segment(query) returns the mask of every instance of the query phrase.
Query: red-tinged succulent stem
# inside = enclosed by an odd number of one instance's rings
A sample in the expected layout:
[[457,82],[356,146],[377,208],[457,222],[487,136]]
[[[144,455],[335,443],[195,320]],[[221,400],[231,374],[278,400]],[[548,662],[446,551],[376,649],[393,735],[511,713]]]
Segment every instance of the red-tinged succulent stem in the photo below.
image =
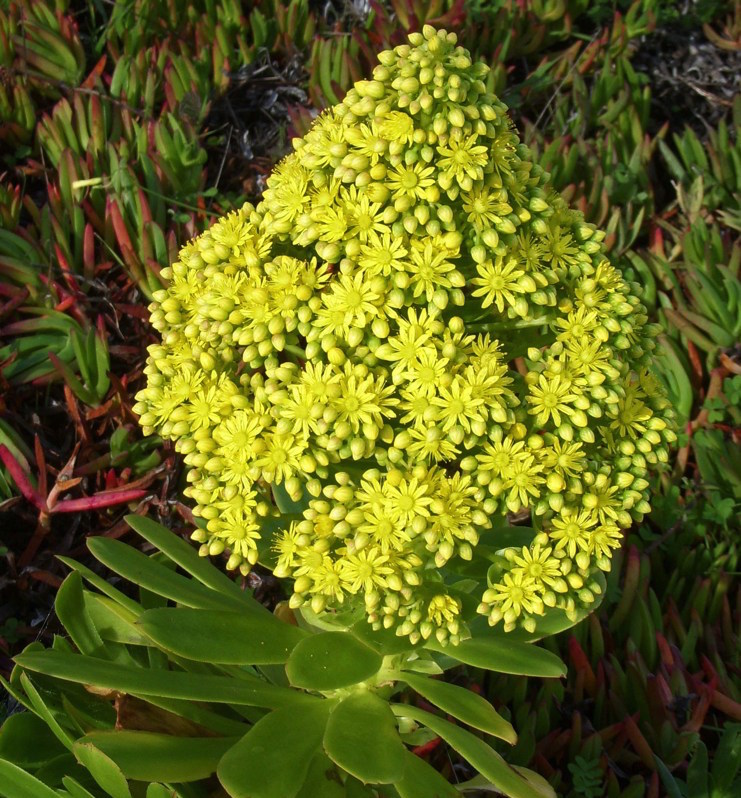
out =
[[57,590],[62,585],[62,579],[55,575],[45,570],[35,570],[30,572],[29,577],[34,580],[47,584]]
[[439,746],[441,742],[441,738],[437,737],[427,742],[414,748],[413,753],[419,757],[423,757],[434,750]]
[[714,689],[710,697],[710,702],[713,707],[727,715],[735,721],[741,722],[741,704]]
[[48,508],[48,492],[47,470],[45,454],[39,435],[35,435],[34,440],[34,452],[39,473],[39,481],[38,490],[41,496],[46,496],[47,498],[43,500],[44,509]]
[[656,767],[653,752],[645,737],[641,732],[633,717],[627,716],[624,720],[624,728],[628,738],[636,752],[646,767],[653,771]]
[[45,501],[43,497],[32,485],[26,473],[12,453],[4,444],[0,444],[0,458],[7,469],[16,485],[25,499],[32,503],[38,510],[43,511],[45,507]]
[[120,505],[144,498],[147,494],[147,490],[137,489],[123,490],[102,492],[89,497],[61,501],[54,508],[53,513],[82,512]]
[[0,318],[7,316],[24,303],[29,296],[29,292],[27,288],[23,288],[0,307]]

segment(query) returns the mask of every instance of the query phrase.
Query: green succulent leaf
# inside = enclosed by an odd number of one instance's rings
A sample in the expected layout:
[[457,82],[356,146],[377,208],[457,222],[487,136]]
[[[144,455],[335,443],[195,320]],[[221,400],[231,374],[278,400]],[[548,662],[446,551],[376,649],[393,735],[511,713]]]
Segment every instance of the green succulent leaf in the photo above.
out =
[[388,703],[374,693],[365,691],[353,693],[342,701],[331,714],[324,737],[324,750],[337,765],[365,783],[392,783],[401,779],[404,769],[406,750],[398,733],[394,717]]
[[65,749],[51,731],[45,722],[35,714],[27,711],[14,714],[5,719],[0,728],[0,758],[27,768],[38,768],[56,755],[61,755],[65,753]]
[[59,794],[33,776],[26,772],[16,765],[0,758],[0,797],[5,798],[59,798]]
[[131,798],[131,793],[126,779],[120,769],[112,759],[92,744],[78,741],[73,748],[73,752],[77,759],[90,773],[99,786],[112,798]]
[[727,790],[729,795],[734,793],[734,784],[737,784],[737,778],[741,769],[741,724],[731,723],[726,725],[715,753],[711,770],[714,786],[721,791]]
[[436,641],[428,642],[428,647],[465,664],[497,672],[518,675],[551,678],[559,678],[565,675],[566,667],[556,655],[548,651],[530,644],[507,637],[498,636],[489,638],[477,637],[463,641],[454,647],[439,645]]
[[163,649],[196,661],[231,664],[284,664],[295,645],[306,637],[306,632],[269,614],[226,612],[215,613],[209,610],[182,608],[162,608],[146,611],[136,623]]
[[135,645],[147,645],[149,641],[147,637],[136,624],[137,619],[141,613],[134,613],[106,596],[84,590],[84,597],[85,609],[95,629],[102,639],[111,642]]
[[57,558],[71,569],[81,574],[87,583],[95,587],[104,595],[125,609],[130,613],[136,616],[141,612],[141,606],[135,601],[110,584],[108,581],[80,563],[70,558],[60,556]]
[[322,750],[315,755],[311,763],[305,780],[296,798],[346,798],[348,793],[334,764]]
[[440,773],[418,756],[407,750],[405,756],[404,773],[402,779],[396,782],[395,786],[401,798],[460,798],[460,794]]
[[65,628],[78,649],[84,654],[95,656],[104,653],[105,646],[87,610],[82,583],[82,576],[77,572],[73,572],[67,576],[58,591],[55,603],[55,611],[58,618]]
[[322,632],[305,638],[296,645],[287,661],[286,670],[290,683],[296,687],[320,691],[327,691],[347,687],[369,679],[379,671],[383,660],[381,655],[347,632]]
[[198,555],[193,546],[160,524],[146,517],[138,515],[129,515],[124,518],[130,527],[203,585],[220,594],[228,596],[238,601],[241,607],[247,606],[268,613],[249,593],[240,590],[239,586],[211,563]]
[[[97,798],[94,794],[84,787],[73,777],[66,775],[61,778],[62,784],[73,798]],[[87,775],[79,764],[75,763],[80,770]]]
[[97,732],[88,735],[81,740],[82,744],[91,744],[114,762],[126,778],[143,781],[189,782],[210,777],[215,771],[220,759],[236,743],[236,738],[210,738],[184,737],[140,731],[121,730]]
[[283,798],[293,798],[301,788],[313,759],[320,750],[332,702],[322,701],[297,711],[291,708],[274,711],[259,720],[246,735],[225,754],[218,765],[217,775],[223,787],[232,798],[274,798],[279,795]]
[[392,707],[397,715],[410,718],[425,726],[438,735],[450,745],[499,790],[511,798],[556,798],[555,793],[549,788],[537,787],[527,781],[509,766],[502,757],[498,754],[485,742],[471,733],[437,716],[412,706],[397,704]]
[[317,700],[290,689],[273,685],[244,673],[237,678],[206,674],[154,669],[138,669],[85,656],[54,651],[24,653],[15,659],[20,667],[70,681],[125,692],[133,695],[180,699],[272,708],[290,705],[302,706]]
[[442,681],[404,672],[401,677],[409,686],[440,709],[473,727],[513,744],[518,740],[512,725],[499,715],[486,699],[470,690]]
[[158,595],[187,606],[218,611],[225,609],[236,610],[244,609],[244,605],[229,594],[210,590],[199,582],[181,576],[131,546],[114,539],[99,537],[88,539],[88,546],[95,557],[122,577]]
[[[34,712],[43,720],[54,735],[66,748],[71,750],[75,739],[63,728],[47,705],[40,693],[36,688],[27,674],[21,673],[19,679],[20,684]],[[27,656],[34,656],[33,652]],[[57,653],[55,652],[42,652],[45,653]]]

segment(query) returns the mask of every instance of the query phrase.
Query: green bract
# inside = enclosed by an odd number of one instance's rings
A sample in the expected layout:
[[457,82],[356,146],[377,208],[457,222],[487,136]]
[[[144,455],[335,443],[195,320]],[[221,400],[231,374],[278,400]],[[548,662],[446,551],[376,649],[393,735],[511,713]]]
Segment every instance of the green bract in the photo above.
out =
[[[341,103],[325,113],[273,173],[260,206],[245,205],[183,248],[150,309],[163,343],[149,348],[148,384],[135,405],[145,431],[172,439],[190,467],[188,493],[206,524],[194,534],[203,554],[229,553],[228,567],[247,571],[259,558],[293,582],[291,605],[319,613],[361,607],[371,624],[411,638],[460,641],[477,612],[508,630],[521,626],[532,633],[549,607],[573,619],[594,602],[622,530],[649,510],[647,469],[667,460],[667,444],[674,441],[669,404],[648,369],[657,329],[648,323],[637,285],[628,283],[603,255],[601,234],[548,187],[547,178],[513,130],[504,105],[485,88],[486,67],[456,45],[456,36],[427,26],[408,43],[381,54],[371,80],[358,82]],[[509,527],[508,516],[524,511],[532,517],[530,534]],[[456,582],[455,574],[487,577],[488,585]]]

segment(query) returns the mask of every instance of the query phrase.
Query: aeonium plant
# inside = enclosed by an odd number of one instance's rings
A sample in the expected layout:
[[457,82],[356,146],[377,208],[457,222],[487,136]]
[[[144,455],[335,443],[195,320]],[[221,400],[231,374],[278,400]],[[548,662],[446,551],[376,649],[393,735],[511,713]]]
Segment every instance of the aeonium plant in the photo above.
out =
[[[391,629],[413,642],[457,643],[470,635],[475,618],[533,634],[550,607],[573,619],[600,596],[600,579],[625,528],[649,510],[647,470],[667,460],[667,444],[674,440],[669,404],[649,370],[657,327],[648,323],[638,285],[630,285],[604,256],[601,234],[558,196],[513,130],[504,105],[486,89],[487,67],[456,45],[456,36],[427,26],[403,45],[381,54],[371,80],[357,82],[342,103],[324,113],[270,176],[262,203],[230,214],[183,248],[150,310],[163,342],[149,349],[148,382],[135,407],[145,431],[172,439],[189,467],[187,492],[204,524],[194,535],[204,555],[228,552],[227,567],[246,573],[260,560],[291,582],[290,607],[328,620],[363,615],[374,629]],[[488,583],[460,582],[460,576],[480,573],[483,562]],[[511,527],[511,519],[526,517],[531,527]]]
[[[198,779],[215,772],[225,793],[236,798],[336,796],[453,797],[458,791],[407,747],[426,733],[442,738],[481,774],[475,784],[518,798],[541,798],[554,792],[536,773],[510,767],[477,732],[515,742],[513,728],[481,697],[434,677],[459,663],[527,676],[557,677],[562,663],[533,642],[570,626],[597,606],[621,531],[649,510],[647,472],[665,461],[674,435],[669,405],[649,370],[655,335],[638,293],[604,257],[601,233],[563,203],[512,129],[504,105],[485,88],[486,67],[456,45],[456,35],[426,27],[406,44],[381,54],[372,80],[358,82],[340,105],[324,113],[271,176],[262,202],[229,215],[183,248],[151,310],[163,341],[149,349],[148,382],[135,405],[145,431],[170,439],[185,459],[201,555],[227,555],[227,568],[245,574],[259,561],[284,581],[290,599],[276,618],[247,598],[226,577],[160,528],[131,521],[163,553],[152,558],[118,545],[92,544],[107,566],[147,588],[139,608],[122,602],[105,583],[94,583],[108,598],[88,599],[76,581],[73,593],[91,620],[73,641],[80,652],[28,652],[18,659],[22,675],[33,688],[30,672],[122,694],[193,721],[217,737]],[[74,716],[86,738],[66,741],[77,762],[81,745],[103,753],[126,779],[152,779],[189,798],[197,777],[186,769],[140,769],[132,752],[145,743],[118,719],[97,736]],[[157,743],[175,762],[189,762],[182,730],[172,722]],[[418,707],[407,687],[474,731]],[[175,565],[191,574],[199,586],[185,591]],[[207,709],[242,726],[203,713],[208,702],[227,702],[228,710]],[[19,699],[34,707],[34,699],[12,684]],[[278,787],[264,766],[275,759]]]

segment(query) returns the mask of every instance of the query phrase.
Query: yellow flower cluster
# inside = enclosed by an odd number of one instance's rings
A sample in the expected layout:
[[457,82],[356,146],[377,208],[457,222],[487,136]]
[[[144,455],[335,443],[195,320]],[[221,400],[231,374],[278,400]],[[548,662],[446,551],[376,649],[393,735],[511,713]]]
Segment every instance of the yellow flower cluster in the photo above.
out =
[[[513,131],[504,106],[486,88],[487,67],[456,45],[456,35],[426,27],[408,43],[381,54],[371,80],[357,82],[343,102],[323,115],[270,177],[260,206],[245,205],[183,248],[150,310],[163,342],[150,348],[147,381],[135,407],[144,429],[174,440],[189,469],[187,490],[206,526],[195,533],[203,554],[229,553],[228,566],[246,572],[259,558],[274,562],[275,574],[295,580],[291,606],[309,605],[316,613],[360,604],[370,622],[418,639],[458,640],[476,609],[494,623],[533,629],[536,617],[552,606],[571,612],[593,601],[622,530],[649,510],[647,472],[667,458],[667,445],[675,439],[668,402],[648,371],[656,330],[648,323],[637,285],[629,285],[602,253],[603,234],[565,205]],[[492,553],[488,590],[472,598],[454,575],[462,561],[471,560],[480,541]],[[529,511],[536,534],[529,548],[502,547],[496,532],[520,511]]]

